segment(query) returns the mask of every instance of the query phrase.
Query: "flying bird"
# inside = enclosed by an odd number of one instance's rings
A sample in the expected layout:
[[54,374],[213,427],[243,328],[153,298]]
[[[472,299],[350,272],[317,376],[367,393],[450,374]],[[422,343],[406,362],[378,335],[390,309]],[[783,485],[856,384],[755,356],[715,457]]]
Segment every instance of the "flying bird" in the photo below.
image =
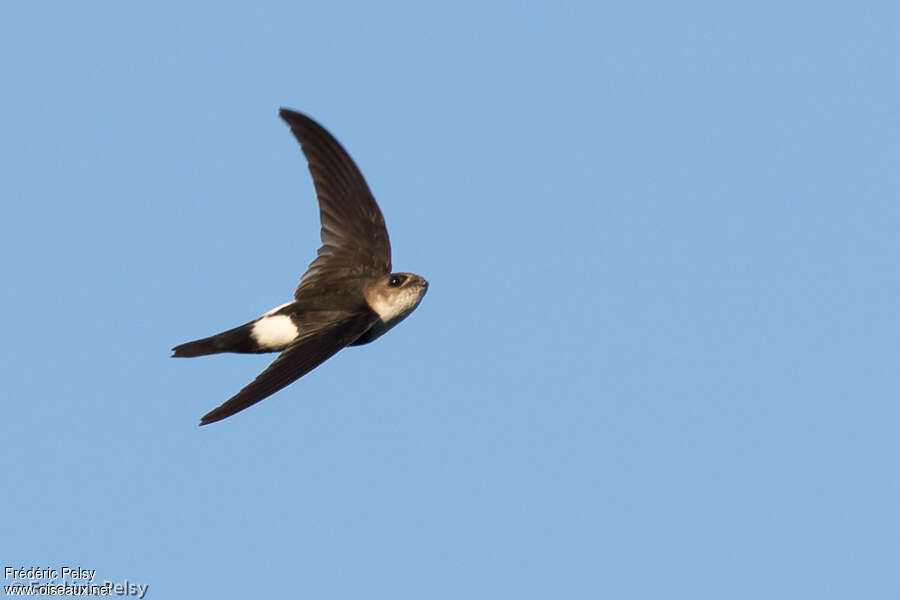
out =
[[282,107],[280,114],[300,144],[314,182],[320,211],[322,245],[300,280],[292,301],[273,308],[253,321],[212,336],[173,347],[174,357],[192,357],[226,352],[245,353],[281,353],[256,379],[218,407],[203,416],[200,424],[204,425],[224,419],[268,397],[306,374],[345,347],[366,344],[378,338],[405,318],[418,306],[428,288],[428,282],[416,273],[391,273],[391,249],[384,218],[359,169],[346,151],[328,131],[306,115]]

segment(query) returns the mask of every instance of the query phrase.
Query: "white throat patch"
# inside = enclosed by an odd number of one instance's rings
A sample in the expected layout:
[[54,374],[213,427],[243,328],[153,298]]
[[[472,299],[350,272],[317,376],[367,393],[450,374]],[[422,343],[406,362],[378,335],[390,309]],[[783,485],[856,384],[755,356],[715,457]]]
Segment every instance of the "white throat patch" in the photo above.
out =
[[372,294],[372,297],[367,298],[370,306],[379,316],[382,322],[389,324],[401,320],[416,308],[421,299],[422,295],[417,293],[412,288],[407,290],[399,290],[394,294]]

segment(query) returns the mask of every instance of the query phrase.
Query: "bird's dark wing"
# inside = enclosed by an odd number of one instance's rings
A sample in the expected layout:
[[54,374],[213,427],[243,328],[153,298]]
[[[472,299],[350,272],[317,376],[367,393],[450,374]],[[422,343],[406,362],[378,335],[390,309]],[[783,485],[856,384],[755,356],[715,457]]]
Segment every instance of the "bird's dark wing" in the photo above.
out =
[[203,416],[200,424],[204,425],[224,419],[268,397],[309,372],[343,348],[359,338],[378,318],[377,314],[370,310],[354,314],[344,314],[341,319],[332,321],[324,326],[320,325],[310,334],[295,342],[283,351],[275,361],[239,392],[221,405]]
[[317,258],[310,264],[295,293],[295,297],[300,298],[301,292],[319,283],[347,279],[356,279],[380,277],[391,272],[391,254],[389,238],[383,216],[364,178],[352,159],[332,135],[310,118],[302,114],[282,108],[279,114],[290,126],[306,157],[316,190],[320,209],[322,246],[318,249]]

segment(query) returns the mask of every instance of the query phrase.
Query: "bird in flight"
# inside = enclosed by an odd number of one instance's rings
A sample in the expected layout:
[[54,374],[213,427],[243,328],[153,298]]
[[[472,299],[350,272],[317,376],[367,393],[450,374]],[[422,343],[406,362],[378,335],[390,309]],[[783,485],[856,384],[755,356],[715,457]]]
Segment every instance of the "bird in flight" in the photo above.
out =
[[428,281],[414,273],[391,273],[391,249],[384,218],[359,169],[346,151],[328,131],[306,115],[282,107],[280,115],[288,124],[306,157],[318,198],[321,223],[321,245],[315,258],[301,278],[292,301],[272,309],[253,321],[212,336],[173,347],[174,357],[192,357],[226,352],[245,353],[281,352],[279,356],[254,380],[225,402],[202,417],[200,425],[204,425],[224,419],[268,397],[306,374],[345,347],[366,344],[376,339],[409,315],[418,305],[427,291]]

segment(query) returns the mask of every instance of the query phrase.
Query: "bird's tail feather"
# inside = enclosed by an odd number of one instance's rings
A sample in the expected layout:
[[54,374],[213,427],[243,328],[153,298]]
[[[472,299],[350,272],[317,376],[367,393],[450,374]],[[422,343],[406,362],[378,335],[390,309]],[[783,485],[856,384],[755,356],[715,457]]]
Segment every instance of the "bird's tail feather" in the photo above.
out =
[[173,357],[193,357],[227,352],[242,353],[257,353],[261,351],[251,335],[253,322],[251,322],[216,335],[182,344],[173,348]]

